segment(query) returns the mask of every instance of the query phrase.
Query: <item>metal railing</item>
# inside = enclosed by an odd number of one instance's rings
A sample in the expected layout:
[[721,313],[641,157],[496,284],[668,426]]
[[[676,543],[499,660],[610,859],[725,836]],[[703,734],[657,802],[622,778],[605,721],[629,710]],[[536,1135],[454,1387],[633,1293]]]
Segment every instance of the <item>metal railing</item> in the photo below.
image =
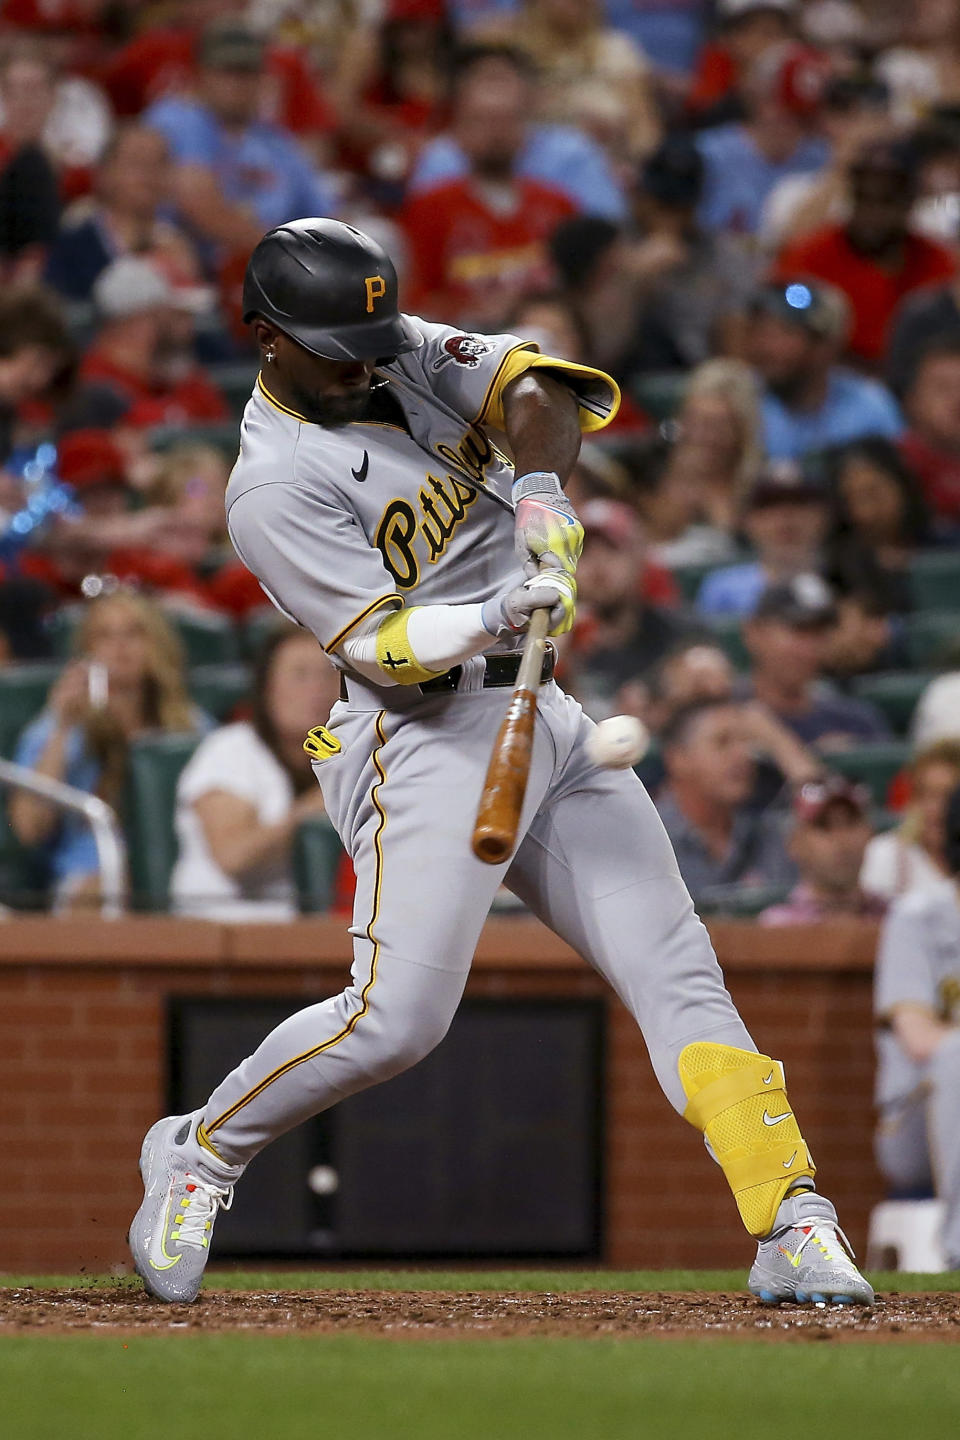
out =
[[0,759],[0,785],[25,790],[47,801],[59,809],[81,814],[90,825],[97,851],[101,894],[100,913],[105,918],[115,918],[125,913],[127,881],[127,849],[116,812],[100,798],[5,759]]

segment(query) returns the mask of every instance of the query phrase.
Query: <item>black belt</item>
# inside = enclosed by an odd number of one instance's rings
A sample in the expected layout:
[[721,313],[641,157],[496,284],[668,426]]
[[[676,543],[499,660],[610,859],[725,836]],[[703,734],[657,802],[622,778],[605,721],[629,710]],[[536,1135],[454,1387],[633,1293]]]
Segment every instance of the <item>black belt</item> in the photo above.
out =
[[[515,654],[486,656],[482,688],[503,688],[515,686],[519,670],[520,653]],[[463,665],[456,665],[449,670],[419,685],[419,690],[424,694],[449,693],[457,691],[463,672]],[[553,679],[556,661],[556,648],[549,644],[545,650],[540,677],[540,685]],[[346,676],[341,672],[340,683],[340,700],[348,700]]]

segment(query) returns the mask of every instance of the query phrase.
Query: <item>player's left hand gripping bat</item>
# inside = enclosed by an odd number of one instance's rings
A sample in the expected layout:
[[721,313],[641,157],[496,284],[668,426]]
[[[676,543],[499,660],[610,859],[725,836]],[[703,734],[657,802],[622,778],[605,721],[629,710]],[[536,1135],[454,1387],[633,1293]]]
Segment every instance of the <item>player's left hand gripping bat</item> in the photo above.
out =
[[496,737],[480,800],[472,838],[472,851],[483,863],[494,864],[504,863],[514,849],[527,783],[531,758],[539,688],[549,623],[549,608],[534,610],[523,646],[517,680],[509,706]]

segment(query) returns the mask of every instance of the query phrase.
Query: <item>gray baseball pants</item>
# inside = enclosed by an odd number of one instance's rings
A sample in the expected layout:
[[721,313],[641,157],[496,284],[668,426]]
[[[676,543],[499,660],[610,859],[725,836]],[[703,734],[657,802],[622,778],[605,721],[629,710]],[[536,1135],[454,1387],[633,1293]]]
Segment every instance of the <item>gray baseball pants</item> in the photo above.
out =
[[954,1267],[960,1266],[960,1029],[945,1038],[926,1066],[923,1085],[902,1101],[886,1106],[882,1113],[875,1140],[875,1151],[879,1169],[894,1188],[905,1191],[932,1188],[945,1205],[943,1244],[949,1263]]
[[284,1020],[213,1092],[203,1112],[203,1130],[223,1163],[198,1145],[192,1162],[203,1178],[230,1181],[272,1139],[351,1094],[396,1075],[429,1053],[443,1038],[460,1002],[478,938],[496,892],[502,881],[607,979],[642,1029],[657,1077],[671,1104],[681,1113],[686,1103],[675,1062],[683,1047],[696,1039],[756,1050],[728,994],[706,931],[696,914],[654,805],[633,772],[600,770],[588,760],[583,743],[593,724],[554,683],[542,686],[528,787],[516,855],[506,866],[486,866],[471,854],[471,831],[494,736],[510,698],[509,689],[479,689],[482,662],[466,663],[460,692],[436,696],[351,682],[350,701],[336,704],[328,727],[342,743],[342,753],[315,766],[330,817],[355,865],[352,983],[344,992]]

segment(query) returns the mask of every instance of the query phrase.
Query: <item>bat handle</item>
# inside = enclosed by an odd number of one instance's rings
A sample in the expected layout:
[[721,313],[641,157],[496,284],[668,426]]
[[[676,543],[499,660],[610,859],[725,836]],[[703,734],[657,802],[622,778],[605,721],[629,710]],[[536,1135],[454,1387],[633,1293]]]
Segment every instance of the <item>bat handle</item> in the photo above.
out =
[[472,840],[473,853],[486,864],[500,864],[507,860],[514,847],[529,773],[538,693],[549,624],[549,609],[540,607],[533,614],[525,639],[516,683],[509,707],[495,741],[478,809]]

